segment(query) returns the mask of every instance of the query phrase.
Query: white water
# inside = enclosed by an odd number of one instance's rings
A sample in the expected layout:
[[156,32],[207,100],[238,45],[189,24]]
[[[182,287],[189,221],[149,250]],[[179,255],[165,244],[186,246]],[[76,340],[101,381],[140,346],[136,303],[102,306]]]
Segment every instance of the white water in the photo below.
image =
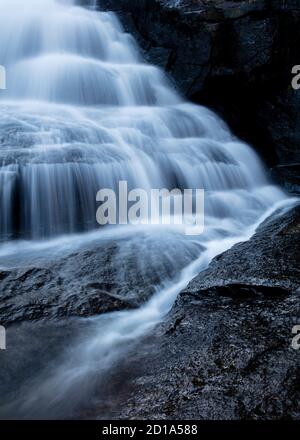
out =
[[[0,266],[17,266],[65,255],[84,244],[100,240],[108,234],[116,240],[124,234],[134,246],[123,249],[123,257],[134,249],[140,262],[149,269],[154,263],[160,279],[155,296],[139,310],[114,314],[98,318],[93,336],[73,348],[61,365],[37,381],[17,405],[23,416],[35,416],[40,411],[51,416],[58,407],[61,415],[70,398],[76,404],[74,396],[92,388],[94,375],[105,371],[129,343],[147,332],[168,312],[178,293],[216,255],[240,240],[249,238],[260,220],[271,210],[285,200],[284,192],[269,183],[259,160],[250,147],[234,139],[224,124],[207,109],[187,103],[175,93],[163,71],[144,62],[132,37],[124,33],[115,15],[74,6],[71,1],[59,2],[52,0],[28,0],[25,8],[22,0],[0,0],[0,63],[7,68],[7,90],[0,95],[0,121],[1,137],[0,160],[0,237],[5,243],[0,251]],[[146,228],[122,229],[116,228],[95,232],[96,192],[103,187],[117,188],[119,180],[128,180],[130,187],[146,188],[202,188],[206,189],[204,234],[191,240],[179,229]],[[179,270],[176,280],[166,275],[166,263]],[[178,253],[187,259],[184,270]],[[12,237],[28,241],[11,242]]]

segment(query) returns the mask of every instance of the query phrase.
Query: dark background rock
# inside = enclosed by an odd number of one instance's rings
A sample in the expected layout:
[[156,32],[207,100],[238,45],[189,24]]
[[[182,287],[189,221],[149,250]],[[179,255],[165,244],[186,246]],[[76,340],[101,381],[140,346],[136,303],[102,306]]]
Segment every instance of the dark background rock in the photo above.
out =
[[299,52],[300,42],[300,6],[298,0],[257,0],[253,1],[191,0],[101,0],[99,4],[101,8],[117,12],[127,30],[135,35],[144,52],[146,59],[167,70],[179,90],[194,102],[206,105],[219,113],[232,129],[236,135],[253,145],[270,168],[272,176],[289,190],[295,192],[299,191],[300,137],[300,92],[292,89],[292,66],[300,64]]

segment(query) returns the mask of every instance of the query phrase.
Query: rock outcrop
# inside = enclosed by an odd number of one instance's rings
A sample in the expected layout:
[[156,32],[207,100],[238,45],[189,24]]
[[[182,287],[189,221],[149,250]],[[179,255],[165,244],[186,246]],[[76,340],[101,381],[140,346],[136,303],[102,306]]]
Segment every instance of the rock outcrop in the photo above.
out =
[[139,278],[140,283],[138,287],[134,277],[139,275],[136,266],[132,269],[130,259],[123,263],[124,270],[133,271],[132,275],[125,278],[118,263],[118,245],[112,241],[104,241],[101,246],[95,246],[75,252],[67,257],[54,262],[9,270],[0,270],[0,307],[1,325],[7,325],[18,322],[45,318],[49,319],[76,316],[87,316],[136,307],[142,303],[153,293],[151,288],[143,283],[143,278]]
[[76,237],[74,237],[71,249],[62,250],[59,256],[43,251],[32,259],[21,256],[17,262],[15,251],[12,263],[8,257],[0,259],[0,316],[2,325],[7,325],[19,322],[43,319],[67,318],[77,316],[89,316],[139,307],[153,294],[162,281],[175,280],[181,270],[198,256],[200,246],[196,244],[190,248],[189,252],[181,252],[181,244],[177,243],[176,249],[171,234],[169,243],[165,244],[166,258],[161,257],[160,247],[155,246],[159,235],[141,234],[136,237],[130,234],[118,239],[105,239],[96,233],[88,240],[88,235],[76,245]]

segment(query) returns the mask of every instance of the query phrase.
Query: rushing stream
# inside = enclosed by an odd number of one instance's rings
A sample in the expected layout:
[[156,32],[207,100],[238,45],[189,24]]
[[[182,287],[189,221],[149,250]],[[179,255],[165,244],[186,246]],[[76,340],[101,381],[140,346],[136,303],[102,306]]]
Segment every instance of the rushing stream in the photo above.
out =
[[[69,325],[79,329],[80,337],[74,339],[71,345],[61,342],[65,330],[61,324],[42,322],[13,327],[8,332],[11,349],[2,353],[0,379],[4,381],[0,413],[5,417],[57,417],[72,416],[73,411],[96,390],[100,393],[99,381],[130,345],[152,329],[170,309],[177,295],[199,271],[207,266],[212,258],[238,241],[248,239],[262,219],[277,206],[285,203],[286,196],[280,189],[269,183],[259,159],[250,147],[233,138],[226,126],[210,110],[189,103],[176,93],[163,71],[144,62],[134,39],[124,32],[115,14],[75,6],[72,1],[38,0],[16,0],[0,0],[0,63],[7,68],[7,90],[0,92],[0,183],[0,266],[4,268],[43,264],[68,255],[83,246],[91,246],[109,237],[117,241],[126,237],[126,244],[118,263],[122,269],[122,259],[134,251],[146,277],[150,270],[156,271],[159,282],[154,286],[156,294],[138,310],[113,313],[88,319],[76,319]],[[96,222],[96,192],[102,188],[116,189],[120,180],[126,180],[130,188],[205,189],[205,229],[202,235],[190,239],[180,227],[122,226],[98,228]],[[54,348],[46,346],[42,335],[48,334]],[[39,357],[44,359],[39,368]],[[171,273],[165,268],[172,265]]]

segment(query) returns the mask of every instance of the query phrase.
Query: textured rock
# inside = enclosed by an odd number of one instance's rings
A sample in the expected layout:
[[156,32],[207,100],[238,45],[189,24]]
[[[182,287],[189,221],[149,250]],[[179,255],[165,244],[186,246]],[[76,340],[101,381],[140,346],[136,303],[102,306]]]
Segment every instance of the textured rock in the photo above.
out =
[[163,281],[174,279],[180,270],[196,258],[199,252],[199,247],[196,243],[190,247],[188,252],[181,252],[181,245],[185,249],[184,242],[174,244],[172,233],[169,240],[165,245],[165,254],[161,254],[161,247],[157,246],[158,234],[126,235],[116,241],[93,237],[92,241],[80,241],[75,251],[65,250],[61,246],[59,257],[52,254],[35,255],[30,261],[30,265],[22,254],[18,260],[15,252],[11,258],[0,259],[0,319],[2,325],[28,320],[47,319],[75,316],[89,316],[97,314],[137,307],[145,302],[154,292],[157,286]]
[[[90,316],[90,315],[135,307],[142,303],[152,292],[151,288],[144,285],[142,277],[139,279],[141,284],[138,288],[133,275],[126,278],[122,277],[121,270],[117,260],[118,246],[113,242],[106,242],[101,246],[95,247],[77,252],[56,262],[43,265],[42,267],[28,267],[10,270],[0,271],[0,296],[1,300],[0,307],[1,325],[22,321],[45,318],[53,318],[73,316]],[[124,265],[129,271],[132,269],[134,274],[138,271],[132,268],[130,258]]]
[[266,220],[257,230],[255,235],[247,242],[237,244],[226,252],[216,257],[211,263],[208,269],[202,273],[190,283],[187,293],[192,293],[214,289],[219,292],[230,293],[231,288],[235,296],[240,290],[240,285],[246,291],[248,285],[250,294],[255,291],[265,293],[269,290],[270,294],[275,294],[277,289],[283,293],[295,292],[300,284],[300,270],[298,264],[300,260],[300,206],[290,211],[283,216],[280,212]]
[[299,353],[291,347],[293,325],[300,322],[299,259],[300,207],[281,217],[272,217],[265,222],[249,242],[238,244],[213,261],[208,269],[197,277],[180,296],[165,322],[158,327],[154,335],[146,339],[122,365],[121,371],[111,377],[109,395],[111,412],[107,413],[100,405],[96,413],[102,417],[160,419],[299,419],[300,415],[300,394]]

